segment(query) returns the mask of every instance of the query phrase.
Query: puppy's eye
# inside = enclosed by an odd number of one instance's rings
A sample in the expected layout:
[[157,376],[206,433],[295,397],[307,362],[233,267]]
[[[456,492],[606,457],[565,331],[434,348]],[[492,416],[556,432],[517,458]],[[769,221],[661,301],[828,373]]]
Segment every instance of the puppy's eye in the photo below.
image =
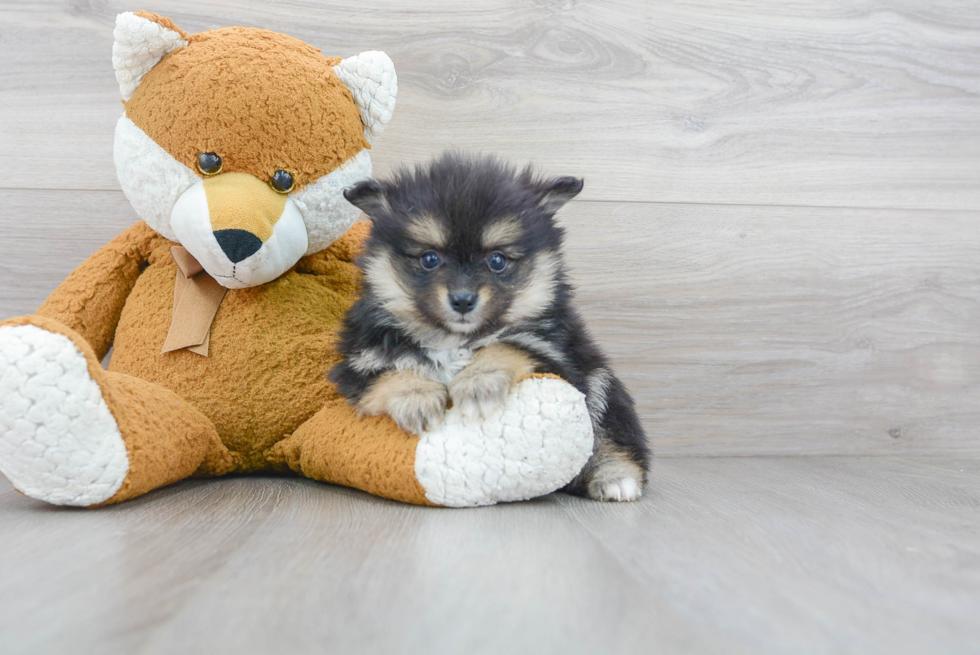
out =
[[288,172],[284,170],[276,170],[270,179],[270,185],[277,193],[286,194],[292,191],[295,186],[295,182],[293,176]]
[[430,250],[423,253],[419,260],[421,265],[424,270],[429,271],[435,270],[441,264],[441,260],[439,256],[436,252]]
[[213,152],[201,152],[197,158],[197,168],[203,175],[210,176],[220,173],[222,169],[222,158]]
[[494,252],[489,257],[487,261],[488,268],[494,273],[501,273],[507,268],[507,259],[501,252]]

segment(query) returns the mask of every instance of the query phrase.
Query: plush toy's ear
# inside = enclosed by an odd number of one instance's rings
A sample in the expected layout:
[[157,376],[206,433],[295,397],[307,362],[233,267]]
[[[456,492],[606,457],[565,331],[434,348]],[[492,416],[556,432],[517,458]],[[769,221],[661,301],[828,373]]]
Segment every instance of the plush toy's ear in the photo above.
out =
[[143,76],[159,62],[162,57],[172,51],[187,45],[186,34],[177,28],[169,19],[145,12],[128,12],[117,15],[113,34],[114,40],[112,61],[123,99],[129,100],[139,84]]
[[383,51],[367,51],[343,60],[332,68],[341,80],[349,89],[360,112],[367,140],[371,142],[381,134],[392,116],[397,94],[397,79],[393,63]]
[[547,212],[552,214],[556,212],[570,200],[580,193],[583,188],[584,184],[583,180],[573,177],[567,176],[554,179],[542,185],[541,191],[542,193],[541,198],[538,202],[539,206]]
[[343,190],[343,194],[347,201],[360,209],[371,218],[375,218],[379,214],[390,212],[391,208],[384,189],[378,182],[372,179],[367,179],[359,182],[352,187]]

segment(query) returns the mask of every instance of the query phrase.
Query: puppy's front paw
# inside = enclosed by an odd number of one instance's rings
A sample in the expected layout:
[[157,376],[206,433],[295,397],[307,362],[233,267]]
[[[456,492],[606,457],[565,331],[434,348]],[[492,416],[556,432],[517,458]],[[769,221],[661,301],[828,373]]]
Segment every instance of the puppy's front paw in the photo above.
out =
[[364,396],[360,403],[361,410],[369,414],[388,414],[402,429],[416,434],[420,434],[438,425],[444,416],[448,401],[448,393],[446,387],[440,383],[411,372],[391,372],[380,377]]
[[449,391],[454,407],[459,407],[464,415],[471,418],[486,417],[504,405],[511,390],[520,378],[532,372],[535,367],[535,363],[528,354],[512,346],[501,343],[494,343],[480,350],[471,362],[450,382]]
[[513,385],[513,374],[509,371],[484,365],[478,366],[471,365],[461,371],[449,384],[449,394],[455,407],[459,407],[463,414],[470,418],[486,417],[503,406]]
[[446,388],[440,384],[438,388],[427,391],[417,391],[393,397],[389,400],[388,413],[402,429],[415,434],[420,434],[439,424],[443,417],[447,406],[447,397]]

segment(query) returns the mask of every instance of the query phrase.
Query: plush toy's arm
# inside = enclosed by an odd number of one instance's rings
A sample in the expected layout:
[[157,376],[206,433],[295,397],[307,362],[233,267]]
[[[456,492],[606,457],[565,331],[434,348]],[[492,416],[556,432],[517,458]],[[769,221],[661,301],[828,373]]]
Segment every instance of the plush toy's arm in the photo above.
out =
[[123,307],[149,255],[152,241],[162,238],[143,222],[138,222],[116,237],[73,271],[37,310],[35,314],[54,319],[85,338],[92,347],[99,359],[103,358],[111,346]]
[[459,408],[449,408],[442,423],[418,437],[403,431],[387,416],[360,417],[343,399],[331,401],[293,434],[270,449],[270,463],[278,468],[287,468],[313,479],[354,487],[373,494],[410,503],[459,507],[476,506],[534,498],[562,488],[579,473],[592,454],[593,431],[584,396],[571,385],[553,376],[535,376],[521,381],[512,391],[504,407],[482,420],[468,419]]

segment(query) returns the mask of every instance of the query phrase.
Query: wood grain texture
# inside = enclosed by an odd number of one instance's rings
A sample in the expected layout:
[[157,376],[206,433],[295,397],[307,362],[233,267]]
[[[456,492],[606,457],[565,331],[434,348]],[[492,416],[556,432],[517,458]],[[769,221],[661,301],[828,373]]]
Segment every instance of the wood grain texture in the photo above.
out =
[[0,479],[0,651],[7,655],[48,652],[147,653],[599,653],[766,653],[959,654],[980,652],[980,529],[980,465],[976,459],[816,458],[660,459],[655,464],[650,495],[634,505],[609,505],[555,494],[535,502],[460,511],[406,506],[343,489],[297,479],[242,478],[182,484],[112,508],[87,511],[60,510],[17,495]]
[[[632,0],[490,0],[476,4],[431,0],[424,3],[287,0],[226,2],[153,2],[149,9],[171,16],[188,32],[240,24],[285,31],[336,55],[365,49],[385,49],[400,71],[399,103],[394,120],[374,154],[378,170],[387,171],[394,162],[418,160],[448,146],[497,151],[520,160],[534,160],[555,173],[584,175],[589,181],[584,198],[598,200],[967,209],[980,207],[980,10],[976,1],[853,0],[732,3],[716,0],[679,3]],[[117,189],[111,155],[113,125],[121,110],[110,61],[112,19],[117,12],[134,8],[128,3],[87,0],[48,2],[0,3],[0,185],[15,188]]]
[[[410,507],[292,477],[189,482],[96,512],[63,510],[20,497],[0,478],[0,652],[197,653],[325,652],[490,653],[980,653],[980,55],[980,5],[974,0],[837,0],[648,2],[641,0],[334,1],[314,0],[121,3],[104,0],[1,2],[0,19],[0,317],[31,312],[71,269],[136,218],[119,189],[112,163],[112,132],[121,108],[110,60],[112,22],[117,12],[143,8],[170,16],[188,31],[247,24],[287,32],[336,55],[383,48],[395,60],[401,85],[395,118],[372,154],[378,173],[451,147],[496,151],[555,173],[585,176],[586,192],[562,213],[581,310],[635,396],[657,453],[646,499],[614,507],[556,494],[530,503],[461,511]],[[807,458],[669,458],[665,455],[811,455]]]
[[137,215],[121,192],[79,191],[22,191],[0,190],[0,289],[0,316],[5,318],[34,312],[47,297],[79,264],[138,219]]
[[[567,256],[582,313],[635,397],[656,452],[661,456],[779,454],[980,454],[980,214],[967,212],[709,206],[575,201],[561,213],[568,236]],[[0,275],[5,282],[0,298],[0,316],[31,313],[72,268],[136,218],[120,192],[0,191],[0,204],[18,220],[0,219]]]
[[635,395],[657,453],[674,455],[958,453],[980,455],[980,213],[954,212],[593,203],[572,203],[564,217],[569,237],[568,254],[583,313]]

